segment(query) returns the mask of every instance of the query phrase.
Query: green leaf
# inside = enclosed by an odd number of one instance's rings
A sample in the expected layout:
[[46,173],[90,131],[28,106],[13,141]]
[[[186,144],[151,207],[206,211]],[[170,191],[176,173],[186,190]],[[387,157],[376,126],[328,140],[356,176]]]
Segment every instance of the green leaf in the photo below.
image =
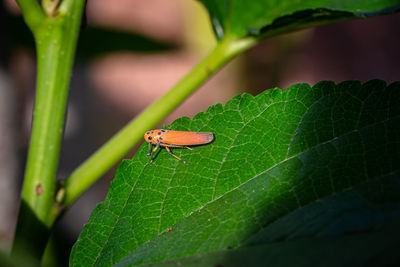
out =
[[269,90],[255,97],[246,94],[235,97],[223,106],[218,104],[209,108],[206,113],[200,113],[191,120],[184,118],[178,119],[169,127],[176,130],[211,131],[215,136],[215,141],[209,145],[197,147],[195,151],[174,149],[174,153],[189,162],[188,167],[163,151],[159,153],[152,166],[148,166],[147,144],[143,145],[132,160],[124,160],[119,167],[106,200],[96,207],[73,249],[71,256],[71,266],[78,266],[83,264],[105,266],[116,264],[123,266],[135,264],[165,262],[169,260],[204,254],[205,259],[214,252],[230,248],[237,249],[249,246],[263,246],[268,243],[308,237],[321,237],[372,230],[400,221],[400,185],[399,180],[400,166],[400,82],[388,86],[382,81],[375,80],[362,84],[353,80],[336,85],[332,82],[320,82],[312,88],[306,84],[297,84],[282,92],[278,89]]
[[[171,50],[175,48],[174,45],[162,43],[156,41],[136,34],[126,32],[95,27],[88,25],[81,31],[77,46],[76,56],[78,60],[87,61],[105,54],[122,51],[135,52],[163,52]],[[12,47],[17,47],[21,46],[33,53],[35,49],[34,40],[32,34],[27,27],[21,16],[7,16],[6,21],[7,25],[10,25],[11,31],[16,34],[10,35]]]
[[226,36],[232,36],[241,38],[250,35],[274,35],[278,32],[286,32],[308,27],[345,19],[366,17],[394,12],[400,10],[400,1],[396,0],[367,1],[361,0],[301,0],[303,1],[293,0],[274,1],[268,0],[251,1],[239,0],[199,0],[204,4],[210,15],[214,30],[218,38],[222,39]]
[[105,29],[88,26],[82,31],[77,48],[77,55],[78,59],[88,60],[99,56],[103,54],[121,51],[148,52],[162,52],[174,49],[173,45],[164,44],[147,38],[143,36],[121,31]]

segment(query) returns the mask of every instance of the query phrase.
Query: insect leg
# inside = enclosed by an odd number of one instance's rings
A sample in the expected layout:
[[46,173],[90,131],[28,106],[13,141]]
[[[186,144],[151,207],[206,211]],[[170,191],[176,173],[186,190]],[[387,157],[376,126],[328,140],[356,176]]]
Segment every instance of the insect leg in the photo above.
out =
[[187,165],[188,165],[188,163],[177,156],[173,154],[169,147],[165,147],[169,154],[176,158],[177,159],[181,161]]
[[196,150],[190,147],[186,146],[183,148],[186,148],[192,151],[194,151]]
[[151,143],[149,143],[149,153],[145,156],[147,157],[151,155]]
[[151,167],[151,165],[153,161],[153,157],[154,153],[160,146],[160,142],[158,142],[153,150],[152,152],[151,150],[150,156],[150,160],[149,164]]

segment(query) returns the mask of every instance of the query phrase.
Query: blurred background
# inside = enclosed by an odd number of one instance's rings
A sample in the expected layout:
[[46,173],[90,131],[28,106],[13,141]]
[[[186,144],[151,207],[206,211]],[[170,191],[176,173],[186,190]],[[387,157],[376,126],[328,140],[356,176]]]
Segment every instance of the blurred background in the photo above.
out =
[[[169,89],[213,48],[215,41],[206,11],[198,1],[192,0],[113,0],[88,0],[81,30],[71,85],[65,134],[59,171],[59,179],[64,179],[81,163],[130,120]],[[167,125],[181,116],[191,117],[217,103],[224,103],[234,96],[245,92],[255,95],[267,89],[278,87],[284,89],[295,83],[304,82],[313,85],[321,80],[332,80],[336,82],[352,79],[364,81],[376,78],[382,79],[389,83],[400,80],[400,13],[367,19],[344,22],[308,29],[267,40],[232,61],[188,99],[161,123]],[[20,193],[29,138],[35,91],[35,53],[32,35],[24,23],[15,0],[2,0],[0,7],[0,250],[9,251],[12,240],[18,209]],[[61,262],[66,263],[71,247],[96,204],[104,199],[116,167],[79,199],[57,224],[52,250]],[[125,158],[134,156],[135,148]]]

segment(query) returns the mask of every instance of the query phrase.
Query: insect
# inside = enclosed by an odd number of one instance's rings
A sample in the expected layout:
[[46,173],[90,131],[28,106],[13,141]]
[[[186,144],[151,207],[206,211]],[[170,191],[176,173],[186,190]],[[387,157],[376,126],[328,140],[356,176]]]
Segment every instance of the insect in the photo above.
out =
[[[197,132],[183,131],[179,131],[160,129],[156,129],[145,132],[144,137],[145,141],[149,143],[149,153],[145,156],[150,156],[150,160],[149,165],[151,165],[154,159],[153,156],[157,149],[161,147],[165,147],[169,154],[179,160],[188,165],[188,163],[177,156],[173,154],[170,148],[186,148],[190,150],[195,150],[189,147],[190,146],[202,145],[207,144],[213,141],[214,137],[213,133],[209,132]],[[152,151],[152,145],[155,145],[155,147]]]

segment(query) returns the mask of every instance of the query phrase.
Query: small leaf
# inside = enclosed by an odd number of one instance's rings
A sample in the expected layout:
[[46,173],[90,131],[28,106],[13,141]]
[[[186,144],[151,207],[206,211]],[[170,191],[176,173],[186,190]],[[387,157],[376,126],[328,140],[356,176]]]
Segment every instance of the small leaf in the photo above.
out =
[[275,35],[270,32],[285,32],[297,30],[303,28],[345,19],[365,17],[395,12],[400,9],[400,2],[396,0],[368,1],[360,0],[305,0],[301,1],[293,0],[274,1],[268,0],[249,1],[239,0],[200,0],[207,9],[210,15],[214,30],[218,38],[221,39],[228,35],[241,38],[250,35]]
[[218,104],[197,115],[191,120],[183,118],[177,120],[169,127],[175,130],[212,131],[216,140],[210,145],[197,147],[195,151],[174,149],[174,153],[189,162],[188,166],[172,157],[164,150],[159,153],[152,166],[148,166],[147,144],[143,145],[132,160],[124,160],[119,167],[106,200],[96,207],[73,249],[71,256],[71,265],[126,266],[161,262],[223,250],[227,248],[237,249],[247,246],[263,246],[268,243],[303,238],[332,236],[376,229],[400,220],[400,185],[399,180],[400,166],[400,82],[388,86],[383,81],[375,80],[362,84],[353,80],[336,85],[332,82],[320,82],[312,88],[306,84],[297,84],[282,92],[278,89],[269,90],[255,97],[246,94],[235,97],[223,106]]

